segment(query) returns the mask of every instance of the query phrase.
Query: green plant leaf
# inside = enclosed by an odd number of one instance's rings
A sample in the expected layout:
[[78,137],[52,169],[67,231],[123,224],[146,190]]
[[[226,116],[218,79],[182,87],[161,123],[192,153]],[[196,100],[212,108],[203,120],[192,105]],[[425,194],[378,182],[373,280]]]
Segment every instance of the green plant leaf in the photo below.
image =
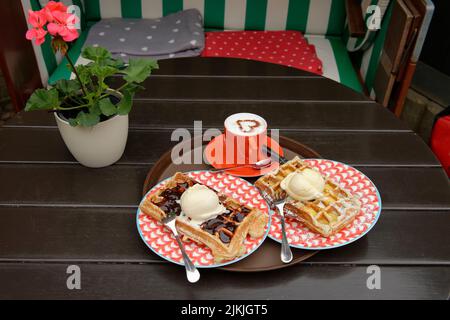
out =
[[89,75],[89,71],[87,67],[87,65],[76,65],[75,68],[80,78],[84,85],[85,84],[86,84],[89,79],[88,77]]
[[131,82],[125,84],[127,85],[121,90],[123,92],[121,93],[127,92],[130,94],[134,95],[138,90],[142,90],[146,88],[145,87],[139,84]]
[[58,108],[60,105],[58,90],[55,87],[50,89],[39,89],[35,90],[33,94],[30,97],[26,104],[25,111],[40,110],[52,110]]
[[123,92],[123,96],[120,102],[118,103],[117,108],[117,113],[120,115],[124,115],[128,114],[131,110],[133,99],[134,93],[129,90],[124,90]]
[[125,74],[124,78],[127,82],[131,82],[140,83],[147,79],[151,73],[152,69],[157,69],[158,67],[157,61],[150,59],[130,59],[128,67],[121,71]]
[[79,112],[76,118],[77,124],[84,127],[90,127],[95,125],[99,123],[100,119],[99,115],[94,113],[85,113],[84,111],[80,111],[82,112]]
[[119,58],[114,58],[116,59],[110,59],[106,60],[106,65],[114,67],[118,69],[123,69],[125,66],[125,64],[123,60]]
[[98,104],[101,111],[105,116],[111,116],[117,113],[117,108],[110,100],[108,96],[107,98],[101,99]]
[[111,54],[107,49],[100,47],[95,47],[89,46],[91,47],[86,47],[82,52],[82,56],[83,58],[91,60],[95,62],[100,63],[112,58]]
[[97,64],[93,64],[95,65],[92,65],[91,70],[92,74],[94,75],[98,78],[105,78],[113,75],[119,72],[119,69],[116,68],[108,65],[102,66]]
[[78,93],[81,89],[80,85],[78,81],[74,79],[70,80],[64,79],[60,79],[55,83],[54,87],[60,92],[64,95],[73,95]]
[[89,112],[95,115],[101,116],[102,112],[98,101],[94,101],[91,105],[88,106],[89,110]]

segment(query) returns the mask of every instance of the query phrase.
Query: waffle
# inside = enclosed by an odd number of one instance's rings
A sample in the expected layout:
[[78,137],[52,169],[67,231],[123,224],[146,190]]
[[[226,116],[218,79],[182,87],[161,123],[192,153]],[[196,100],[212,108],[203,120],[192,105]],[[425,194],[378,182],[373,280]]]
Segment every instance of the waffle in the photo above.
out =
[[305,162],[301,161],[299,157],[296,157],[282,165],[275,171],[267,174],[258,179],[255,183],[256,187],[266,193],[275,201],[279,201],[285,199],[287,196],[286,192],[280,186],[282,181],[291,173],[301,171],[307,168],[310,168]]
[[324,190],[318,199],[307,201],[301,201],[290,198],[280,186],[282,180],[288,175],[293,172],[299,172],[307,168],[315,170],[296,156],[294,159],[284,164],[275,172],[260,178],[255,184],[257,187],[262,189],[277,200],[281,200],[287,197],[284,212],[286,216],[291,217],[301,222],[311,230],[325,237],[329,237],[350,224],[359,213],[361,209],[361,204],[357,196],[354,196],[326,177]]
[[173,212],[178,215],[176,223],[177,230],[182,234],[184,239],[190,239],[198,243],[208,246],[211,250],[216,262],[231,260],[244,254],[245,250],[244,241],[248,234],[255,239],[263,236],[268,220],[268,216],[258,210],[242,204],[232,198],[222,194],[218,194],[220,202],[228,211],[214,218],[206,221],[199,226],[189,222],[189,218],[182,214],[180,205],[177,202],[186,189],[198,183],[183,173],[176,173],[164,186],[164,187],[148,197],[141,203],[140,208],[143,213],[159,221],[165,218],[169,212]]

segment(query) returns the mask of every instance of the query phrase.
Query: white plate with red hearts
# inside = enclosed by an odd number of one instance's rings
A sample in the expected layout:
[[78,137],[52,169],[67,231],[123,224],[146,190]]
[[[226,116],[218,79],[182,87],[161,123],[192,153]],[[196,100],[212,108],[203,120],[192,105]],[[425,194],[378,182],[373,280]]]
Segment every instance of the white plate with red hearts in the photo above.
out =
[[[320,250],[336,248],[349,244],[359,239],[368,233],[375,225],[381,213],[382,204],[380,195],[377,189],[371,180],[360,171],[348,165],[335,161],[323,159],[303,159],[311,166],[317,169],[323,174],[346,190],[359,196],[362,204],[360,212],[353,222],[335,234],[327,238],[319,234],[312,231],[300,222],[292,218],[286,217],[286,231],[288,240],[291,247],[310,250]],[[278,214],[273,214],[269,235],[270,238],[281,243],[281,222]]]
[[[215,264],[213,255],[208,247],[189,240],[184,242],[185,250],[192,261],[198,268],[211,268],[222,267],[240,261],[257,250],[266,238],[270,229],[270,225],[271,221],[267,204],[258,191],[252,184],[241,178],[221,173],[213,173],[209,171],[194,171],[185,173],[194,180],[211,188],[218,192],[234,198],[241,203],[257,209],[269,216],[265,234],[261,237],[256,239],[252,238],[248,235],[244,242],[246,250],[244,255],[233,260]],[[183,265],[182,255],[175,238],[169,230],[160,222],[144,214],[138,208],[136,221],[138,230],[141,237],[144,242],[154,253],[167,260],[176,264]],[[144,199],[164,186],[168,179],[160,182],[151,189],[144,197]]]

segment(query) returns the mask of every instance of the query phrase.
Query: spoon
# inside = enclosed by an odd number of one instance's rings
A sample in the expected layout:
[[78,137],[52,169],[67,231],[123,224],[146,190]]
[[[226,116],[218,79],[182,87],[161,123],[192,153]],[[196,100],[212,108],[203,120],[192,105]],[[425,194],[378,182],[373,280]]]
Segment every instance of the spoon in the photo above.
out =
[[233,170],[243,168],[251,168],[257,170],[261,170],[261,169],[269,167],[272,163],[272,159],[271,158],[267,158],[262,160],[261,160],[253,164],[247,164],[230,167],[224,168],[214,168],[210,170],[213,172],[221,172],[229,170]]

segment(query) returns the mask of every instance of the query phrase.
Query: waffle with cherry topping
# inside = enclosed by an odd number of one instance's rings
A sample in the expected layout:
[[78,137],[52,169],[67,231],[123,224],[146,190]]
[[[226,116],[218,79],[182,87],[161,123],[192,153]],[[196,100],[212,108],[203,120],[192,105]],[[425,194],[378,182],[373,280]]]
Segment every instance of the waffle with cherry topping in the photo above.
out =
[[176,226],[178,230],[183,236],[196,242],[208,246],[211,250],[216,262],[235,259],[245,253],[245,248],[244,241],[248,234],[255,239],[263,236],[268,220],[268,216],[256,209],[242,204],[234,199],[223,194],[218,194],[220,202],[228,210],[215,218],[203,222],[200,226],[190,223],[189,218],[181,215],[182,211],[179,202],[182,194],[190,187],[199,183],[182,173],[178,172],[170,179],[165,184],[161,189],[150,195],[141,203],[140,208],[142,212],[159,221],[165,218],[168,214],[175,213],[178,217],[176,222]]

